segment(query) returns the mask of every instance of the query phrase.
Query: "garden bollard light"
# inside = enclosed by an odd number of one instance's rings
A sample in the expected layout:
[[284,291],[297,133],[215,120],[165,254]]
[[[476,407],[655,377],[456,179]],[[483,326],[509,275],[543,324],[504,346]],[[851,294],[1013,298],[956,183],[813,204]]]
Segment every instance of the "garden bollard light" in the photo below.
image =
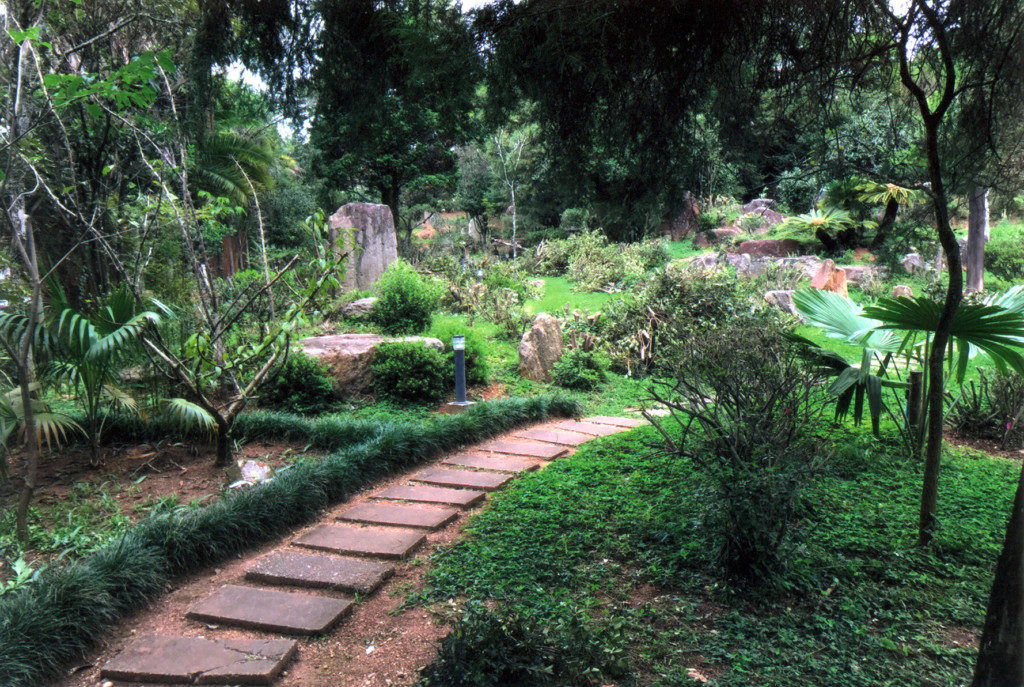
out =
[[455,369],[455,403],[461,405],[467,404],[466,395],[465,352],[465,337],[457,334],[453,339],[452,345],[453,345]]

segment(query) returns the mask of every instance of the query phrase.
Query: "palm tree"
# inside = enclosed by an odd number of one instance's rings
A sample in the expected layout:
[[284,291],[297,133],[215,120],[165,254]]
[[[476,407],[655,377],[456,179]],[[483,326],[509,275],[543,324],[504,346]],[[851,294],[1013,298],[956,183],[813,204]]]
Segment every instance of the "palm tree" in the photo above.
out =
[[830,251],[836,251],[843,245],[851,243],[854,237],[855,222],[846,211],[831,208],[826,210],[819,210],[815,209],[808,213],[788,218],[774,229],[774,235],[779,238],[793,238],[799,240],[806,240],[809,235],[813,235]]
[[906,205],[917,201],[921,195],[918,191],[889,183],[882,183],[871,181],[866,181],[857,185],[854,190],[860,202],[870,205],[881,205],[885,207],[884,214],[877,226],[875,236],[871,244],[872,249],[876,248],[885,241],[894,222],[900,205]]
[[196,189],[206,191],[213,196],[226,197],[238,206],[246,207],[252,201],[255,191],[269,187],[273,184],[272,169],[276,156],[266,137],[256,130],[240,130],[221,129],[207,134],[198,141],[190,174]]

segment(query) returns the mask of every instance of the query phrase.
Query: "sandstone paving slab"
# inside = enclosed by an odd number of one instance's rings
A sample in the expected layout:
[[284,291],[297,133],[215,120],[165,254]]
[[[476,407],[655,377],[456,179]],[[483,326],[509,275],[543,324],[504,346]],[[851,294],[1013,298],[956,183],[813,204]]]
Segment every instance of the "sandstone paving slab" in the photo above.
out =
[[634,428],[648,423],[644,420],[633,418],[625,418],[610,416],[593,416],[584,418],[585,422],[608,425],[627,428]]
[[190,609],[187,615],[190,619],[265,631],[305,635],[323,633],[332,627],[351,610],[352,601],[314,594],[235,585],[225,585]]
[[448,524],[458,517],[458,510],[454,508],[443,508],[372,502],[366,502],[352,507],[341,514],[337,519],[345,521],[435,530]]
[[548,459],[552,459],[565,454],[568,450],[563,447],[533,442],[516,442],[497,440],[480,445],[480,449],[492,452]]
[[449,487],[461,487],[478,489],[486,491],[493,491],[500,488],[506,484],[514,477],[510,474],[502,473],[439,468],[428,468],[412,475],[411,480]]
[[595,436],[604,436],[611,435],[626,431],[628,428],[617,427],[589,422],[569,421],[564,421],[553,425],[556,429],[575,432]]
[[459,506],[464,508],[474,506],[483,500],[486,494],[482,491],[477,490],[449,488],[421,485],[402,485],[392,487],[372,495],[376,499],[385,499]]
[[575,447],[593,439],[593,435],[587,435],[578,433],[559,430],[536,428],[532,428],[519,431],[514,434],[515,437],[520,438]]
[[394,573],[394,566],[378,561],[321,554],[313,554],[294,551],[277,551],[257,561],[246,573],[247,579],[264,583],[310,588],[330,589],[369,595]]
[[136,639],[107,662],[100,671],[104,679],[137,682],[240,685],[269,685],[283,670],[286,663],[295,653],[297,644],[294,640],[278,639],[233,639],[213,640],[197,637],[183,637],[148,635]]
[[425,541],[425,535],[415,530],[379,527],[354,527],[342,525],[320,525],[293,542],[293,545],[344,554],[396,559],[403,558]]
[[537,461],[501,455],[492,455],[486,456],[467,454],[458,454],[444,460],[443,464],[503,472],[518,473],[536,470],[541,465]]

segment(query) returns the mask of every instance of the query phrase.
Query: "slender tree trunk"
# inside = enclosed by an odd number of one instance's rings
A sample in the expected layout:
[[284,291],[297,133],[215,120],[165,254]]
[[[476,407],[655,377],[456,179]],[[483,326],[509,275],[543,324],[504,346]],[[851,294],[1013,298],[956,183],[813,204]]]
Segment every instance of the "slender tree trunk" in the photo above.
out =
[[887,203],[883,217],[877,228],[875,236],[870,244],[870,248],[875,249],[882,245],[887,239],[898,212],[898,202],[894,199],[890,199]]
[[998,560],[971,687],[1018,687],[1024,684],[1024,471],[1022,469],[1006,532],[1003,548]]
[[984,268],[984,247],[988,237],[988,188],[974,188],[971,193],[969,199],[968,231],[966,265],[967,275],[966,289],[970,292],[979,292],[984,290],[983,276]]
[[31,284],[31,293],[29,305],[28,326],[19,344],[19,359],[16,363],[19,371],[20,396],[23,407],[23,424],[27,446],[23,484],[15,514],[15,533],[18,540],[24,542],[28,537],[28,510],[37,486],[40,448],[32,400],[32,388],[35,382],[35,364],[32,348],[35,330],[42,316],[41,284],[31,219],[24,213],[24,198],[18,210],[21,232],[21,246]]
[[928,362],[928,391],[927,396],[928,418],[928,429],[919,524],[919,543],[926,546],[932,539],[936,520],[937,496],[944,425],[944,366],[953,318],[962,300],[963,292],[963,278],[959,247],[949,221],[947,199],[944,187],[938,153],[938,121],[930,119],[926,121],[926,145],[931,188],[936,215],[937,233],[948,266],[949,278],[946,296],[934,336]]
[[214,416],[217,422],[216,447],[216,456],[215,467],[220,468],[228,467],[231,463],[233,458],[232,449],[231,426],[219,416]]

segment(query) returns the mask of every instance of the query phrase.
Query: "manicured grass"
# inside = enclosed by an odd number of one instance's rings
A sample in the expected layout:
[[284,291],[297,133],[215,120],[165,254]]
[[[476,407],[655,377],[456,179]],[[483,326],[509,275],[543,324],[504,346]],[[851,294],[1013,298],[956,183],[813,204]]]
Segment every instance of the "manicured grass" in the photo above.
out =
[[542,472],[522,478],[470,522],[468,539],[435,554],[423,601],[491,599],[512,614],[541,620],[575,616],[579,627],[589,627],[608,655],[627,655],[627,675],[605,675],[600,684],[667,686],[697,684],[687,673],[695,668],[721,686],[776,685],[850,686],[967,684],[976,650],[973,634],[980,625],[1020,464],[956,451],[947,452],[940,480],[940,529],[934,547],[918,549],[915,540],[921,466],[901,458],[893,443],[843,428],[821,427],[823,453],[830,456],[826,470],[807,485],[808,514],[802,524],[803,542],[788,552],[790,594],[774,600],[728,587],[716,572],[713,531],[706,522],[706,485],[695,463],[651,449],[657,434],[651,427],[586,444],[575,456],[557,461]]
[[709,252],[708,249],[696,248],[693,245],[692,240],[686,240],[684,241],[670,241],[666,242],[670,259],[688,258],[705,252]]
[[571,283],[564,277],[541,277],[545,284],[542,298],[525,302],[525,309],[532,314],[543,312],[553,314],[562,313],[567,305],[570,310],[577,309],[595,311],[599,310],[616,295],[599,292],[586,293],[574,291]]

